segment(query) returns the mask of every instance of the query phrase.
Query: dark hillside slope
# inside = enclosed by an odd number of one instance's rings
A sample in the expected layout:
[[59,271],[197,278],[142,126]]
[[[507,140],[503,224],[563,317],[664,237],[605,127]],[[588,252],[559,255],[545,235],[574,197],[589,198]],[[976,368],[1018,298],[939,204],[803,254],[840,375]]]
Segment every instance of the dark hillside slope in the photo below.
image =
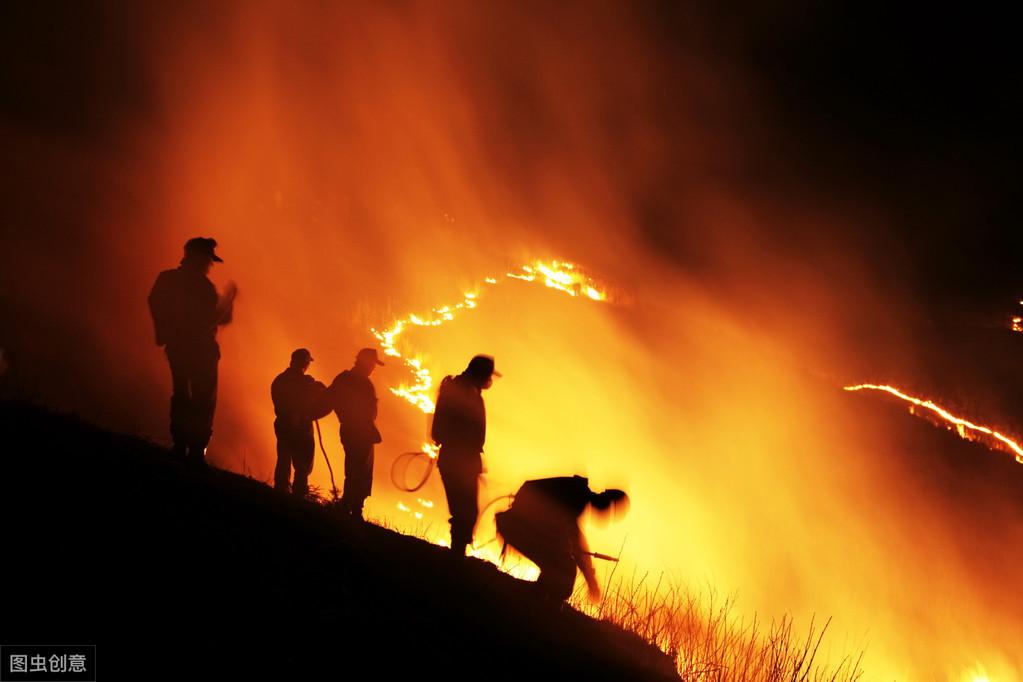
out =
[[163,677],[237,679],[253,676],[298,679],[341,677],[350,673],[387,679],[411,676],[465,678],[667,679],[675,675],[670,660],[634,636],[569,610],[553,611],[531,601],[528,586],[479,561],[454,562],[442,548],[377,527],[340,525],[319,506],[278,497],[264,484],[220,470],[193,471],[172,460],[166,450],[136,438],[101,431],[76,420],[22,404],[0,403],[0,432],[4,445],[0,498],[3,535],[0,643],[96,643],[99,679]]

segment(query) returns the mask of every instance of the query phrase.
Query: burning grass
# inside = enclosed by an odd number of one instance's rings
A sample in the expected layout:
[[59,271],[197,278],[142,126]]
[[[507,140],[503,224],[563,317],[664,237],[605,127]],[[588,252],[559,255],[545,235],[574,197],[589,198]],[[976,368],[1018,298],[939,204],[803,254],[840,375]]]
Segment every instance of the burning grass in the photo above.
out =
[[[585,587],[580,583],[568,603],[582,614],[633,633],[670,656],[683,682],[805,682],[854,682],[862,677],[862,652],[855,656],[846,655],[836,664],[818,661],[818,652],[830,624],[830,618],[820,627],[813,619],[804,636],[795,631],[793,617],[786,615],[766,626],[755,617],[749,622],[734,614],[735,598],[720,599],[711,588],[704,596],[683,586],[666,581],[663,573],[652,586],[647,575],[616,576],[613,570],[608,576],[601,600],[594,605],[588,601]],[[496,564],[500,570],[520,579],[535,579],[536,567],[511,549],[500,559],[498,548],[493,554],[480,551],[492,544],[492,540],[476,548],[472,556]],[[412,528],[381,519],[374,522],[391,530],[432,542],[430,528],[420,523]]]
[[734,599],[728,598],[719,601],[712,589],[704,598],[684,587],[667,584],[662,575],[652,587],[646,574],[638,578],[610,577],[602,600],[596,604],[588,603],[583,590],[577,590],[569,601],[575,608],[592,617],[610,622],[640,636],[672,657],[681,679],[688,682],[706,681],[769,682],[784,680],[803,681],[853,682],[862,676],[862,652],[855,657],[846,656],[836,665],[816,662],[818,652],[831,620],[819,627],[813,620],[804,636],[795,632],[792,616],[785,616],[766,627],[755,618],[748,622],[733,615]]

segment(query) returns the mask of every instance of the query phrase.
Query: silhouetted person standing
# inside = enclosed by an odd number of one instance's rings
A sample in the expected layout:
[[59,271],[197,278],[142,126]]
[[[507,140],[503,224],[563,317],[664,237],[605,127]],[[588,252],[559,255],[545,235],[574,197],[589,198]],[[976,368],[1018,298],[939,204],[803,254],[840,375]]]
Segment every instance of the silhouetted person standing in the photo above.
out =
[[294,469],[294,482],[290,490],[296,497],[304,497],[308,492],[308,479],[313,467],[315,449],[313,431],[313,421],[327,412],[317,413],[317,407],[327,387],[306,373],[313,359],[308,349],[300,348],[292,353],[289,367],[279,374],[271,384],[271,395],[276,416],[274,427],[277,443],[277,460],[274,477],[274,489],[284,492],[288,492],[292,466]]
[[615,505],[627,506],[628,498],[622,490],[610,489],[599,494],[590,491],[586,477],[575,476],[526,481],[516,494],[510,509],[495,516],[498,533],[506,543],[539,566],[541,572],[536,584],[542,597],[561,602],[572,594],[577,566],[586,580],[590,597],[594,601],[600,599],[600,588],[597,582],[588,546],[577,522],[588,506],[599,512],[607,512]]
[[491,386],[493,377],[501,375],[495,371],[494,358],[484,355],[474,356],[464,371],[455,377],[448,376],[443,379],[439,391],[431,432],[432,439],[441,446],[438,458],[438,468],[443,482],[450,515],[451,548],[455,556],[464,557],[467,544],[471,543],[478,514],[478,480],[483,470],[482,455],[486,432],[486,415],[482,392]]
[[353,367],[340,373],[333,381],[327,392],[327,400],[337,415],[340,425],[340,438],[345,454],[345,475],[341,505],[342,512],[362,520],[365,499],[371,495],[374,458],[374,445],[383,441],[375,423],[377,412],[377,399],[374,387],[369,377],[377,366],[383,366],[374,348],[364,348],[359,351]]
[[157,345],[164,346],[170,367],[173,387],[170,414],[170,427],[175,453],[196,464],[205,464],[205,451],[211,437],[217,390],[217,373],[220,351],[216,339],[217,327],[231,322],[237,288],[230,283],[221,298],[207,276],[214,262],[223,262],[215,253],[216,241],[211,238],[196,237],[187,241],[184,247],[184,256],[178,268],[160,272],[147,300],[155,327]]

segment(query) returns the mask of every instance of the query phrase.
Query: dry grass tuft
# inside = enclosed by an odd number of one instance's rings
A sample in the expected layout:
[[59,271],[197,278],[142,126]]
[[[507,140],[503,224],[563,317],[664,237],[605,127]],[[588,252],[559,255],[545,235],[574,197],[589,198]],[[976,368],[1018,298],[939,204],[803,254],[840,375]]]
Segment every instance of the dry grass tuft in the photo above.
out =
[[595,618],[607,621],[639,635],[673,657],[681,679],[687,682],[806,682],[854,682],[862,676],[862,652],[855,658],[846,655],[837,665],[830,666],[816,663],[817,652],[830,624],[830,618],[820,627],[812,620],[808,632],[803,636],[794,633],[792,617],[788,616],[773,622],[765,630],[757,619],[747,622],[733,616],[734,598],[719,600],[712,590],[704,599],[687,589],[665,583],[663,576],[651,587],[647,577],[615,580],[612,574],[602,600],[596,605],[587,602],[584,589],[577,590],[569,602],[578,610]]

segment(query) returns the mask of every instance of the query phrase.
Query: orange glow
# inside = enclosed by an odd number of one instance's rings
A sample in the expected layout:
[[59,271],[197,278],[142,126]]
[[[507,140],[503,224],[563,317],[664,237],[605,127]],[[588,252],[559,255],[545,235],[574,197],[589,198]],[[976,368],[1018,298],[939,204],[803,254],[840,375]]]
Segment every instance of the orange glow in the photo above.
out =
[[[1017,442],[998,432],[988,427],[976,424],[955,415],[931,401],[910,396],[891,386],[870,384],[861,384],[843,387],[847,391],[874,390],[886,392],[914,405],[931,411],[942,419],[964,439],[982,442],[993,449],[998,449],[1013,454],[1017,462],[1023,463],[1023,448]],[[986,436],[991,438],[982,438]]]
[[1023,332],[1023,317],[1016,316],[1011,319],[1011,327],[1012,331],[1017,332]]
[[[430,370],[424,366],[423,360],[415,355],[408,357],[409,351],[401,352],[397,346],[399,337],[411,327],[438,327],[453,320],[462,312],[476,308],[479,301],[479,290],[464,293],[463,300],[455,304],[433,308],[429,313],[421,314],[413,313],[392,322],[391,326],[383,330],[371,329],[371,333],[378,339],[385,354],[402,360],[414,376],[414,381],[411,385],[403,384],[389,389],[393,394],[402,398],[426,414],[433,414],[435,407],[433,398],[434,382]],[[541,282],[547,287],[561,291],[573,297],[584,296],[595,301],[607,301],[607,295],[592,279],[577,270],[577,266],[571,263],[556,260],[549,262],[537,261],[531,264],[522,266],[520,271],[506,273],[505,278],[529,282]],[[424,444],[423,451],[435,458],[437,453],[430,444]],[[485,283],[493,285],[500,281],[495,277],[485,277]]]
[[[414,327],[438,327],[455,320],[458,314],[478,307],[480,295],[477,289],[466,293],[459,303],[433,308],[429,313],[408,315],[395,321],[385,330],[370,329],[371,333],[378,339],[385,354],[402,360],[414,377],[414,382],[390,388],[391,393],[403,399],[425,414],[432,414],[436,406],[433,399],[434,385],[433,375],[419,356],[409,356],[410,350],[399,350],[398,343],[403,333]],[[580,271],[575,264],[557,260],[549,262],[538,261],[521,267],[520,271],[505,273],[505,280],[513,280],[542,284],[546,287],[565,293],[572,297],[581,297],[600,302],[607,301],[607,294],[596,282]],[[504,571],[523,580],[536,580],[540,570],[527,560],[507,561],[495,547],[496,539],[469,549],[469,555],[494,564]],[[419,521],[424,518],[423,512],[411,508],[399,501],[395,508]],[[439,446],[425,441],[421,446],[421,451],[432,459],[438,458]],[[438,545],[448,546],[448,541],[439,535],[428,533],[426,539]],[[432,509],[434,505],[432,501],[419,498],[418,502],[424,509]],[[489,276],[483,279],[486,284],[495,285],[501,281],[496,277]]]

